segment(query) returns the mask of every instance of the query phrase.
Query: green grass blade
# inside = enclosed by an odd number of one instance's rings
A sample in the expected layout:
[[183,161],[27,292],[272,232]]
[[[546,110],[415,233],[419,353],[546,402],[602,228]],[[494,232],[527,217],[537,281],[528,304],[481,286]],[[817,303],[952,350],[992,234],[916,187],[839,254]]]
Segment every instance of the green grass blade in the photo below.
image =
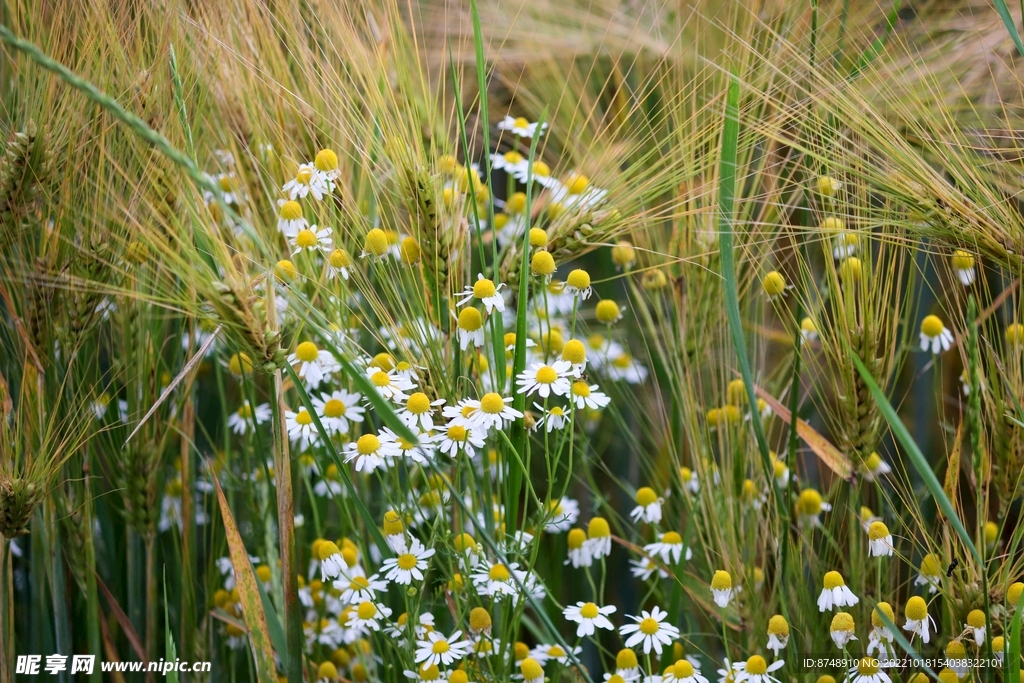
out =
[[[164,597],[163,604],[164,609],[165,645],[165,654],[164,658],[166,662],[171,662],[177,659],[177,653],[169,618],[167,606],[166,573],[166,565],[163,572],[163,593]],[[178,672],[173,670],[166,673],[166,680],[170,683],[178,683]]]
[[884,31],[864,50],[850,74],[851,78],[855,77],[864,69],[868,66],[881,54],[883,49],[895,27],[898,21],[898,17],[901,6],[901,0],[896,0],[886,18],[886,26]]
[[889,424],[891,430],[905,451],[941,510],[961,540],[981,567],[983,561],[969,534],[966,530],[925,457],[921,452],[904,424],[862,361],[852,351],[850,356],[877,405]]
[[[996,8],[1010,36],[1021,55],[1024,56],[1024,43],[1011,15],[1005,0],[993,0]],[[1022,9],[1024,9],[1024,3],[1022,3]]]
[[772,478],[772,468],[767,441],[759,413],[756,409],[757,401],[746,346],[742,321],[739,308],[734,256],[733,221],[735,202],[739,124],[739,108],[740,85],[738,78],[733,74],[729,85],[726,104],[726,113],[722,136],[718,192],[718,226],[726,312],[742,378],[746,389],[752,424],[769,482]]
[[276,652],[281,661],[281,670],[289,671],[289,656],[284,628],[279,615],[269,598],[261,582],[257,580],[256,584],[263,606],[270,638]]
[[1024,610],[1024,594],[1023,592],[1016,604],[1015,613],[1009,630],[1010,636],[1009,648],[1007,655],[1007,668],[1006,679],[1007,683],[1020,683],[1021,636],[1022,610]]

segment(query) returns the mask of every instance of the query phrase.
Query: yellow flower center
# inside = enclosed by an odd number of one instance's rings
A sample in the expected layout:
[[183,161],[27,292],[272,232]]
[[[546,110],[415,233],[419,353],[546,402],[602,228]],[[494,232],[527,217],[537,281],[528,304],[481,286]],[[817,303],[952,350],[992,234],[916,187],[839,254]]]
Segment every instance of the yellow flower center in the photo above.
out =
[[579,269],[575,269],[570,272],[566,280],[567,285],[581,290],[589,288],[591,284],[591,279],[589,274],[585,270]]
[[658,497],[652,488],[648,487],[641,487],[637,492],[636,497],[636,501],[638,505],[645,507],[652,504],[657,501]]
[[351,581],[351,586],[359,590],[363,590],[369,587],[369,584],[367,578],[363,576],[355,576]]
[[415,555],[408,553],[398,555],[397,561],[397,565],[400,569],[407,570],[413,569],[417,564],[417,559]]
[[515,151],[510,151],[503,154],[504,158],[507,163],[515,165],[520,163],[523,159],[522,155]]
[[823,582],[823,587],[826,589],[831,590],[838,587],[844,586],[845,582],[841,574],[837,571],[829,571],[824,575]]
[[902,608],[908,619],[914,622],[919,622],[928,616],[928,605],[921,596],[915,595],[906,601],[906,607]]
[[712,590],[729,590],[732,586],[732,581],[730,573],[721,569],[715,572],[711,581],[711,586]]
[[442,654],[448,652],[450,648],[449,644],[445,639],[441,639],[434,642],[432,648],[432,652],[435,654]]
[[322,149],[317,154],[314,162],[317,169],[326,172],[334,171],[338,166],[338,156],[332,149]]
[[934,315],[930,315],[925,317],[921,324],[921,332],[926,336],[930,338],[938,337],[944,329],[944,325],[941,320],[941,319]]
[[369,455],[377,452],[381,448],[381,443],[378,437],[372,434],[367,434],[360,437],[357,441],[357,450],[360,455]]
[[920,566],[920,573],[927,577],[931,577],[940,576],[942,572],[941,562],[937,555],[933,554],[927,554],[922,560]]
[[303,229],[296,235],[296,246],[302,248],[312,248],[317,246],[318,242],[317,236],[311,229]]
[[975,259],[970,253],[962,250],[957,250],[953,253],[952,262],[954,269],[959,270],[969,270],[973,268],[975,264]]
[[664,534],[662,538],[662,543],[667,544],[673,545],[677,545],[682,544],[682,539],[680,534],[673,531],[669,531]]
[[314,343],[306,341],[299,344],[296,349],[296,357],[299,361],[306,362],[312,362],[317,360],[319,353],[317,346]]
[[340,399],[329,399],[324,405],[323,411],[325,416],[331,418],[335,418],[340,417],[346,414],[346,406]]
[[542,679],[544,675],[544,671],[540,664],[534,659],[529,657],[524,659],[520,665],[522,676],[527,681],[531,681],[537,679]]
[[746,670],[748,674],[757,675],[764,675],[767,671],[767,664],[765,659],[758,655],[754,655],[747,660],[746,665]]
[[311,416],[306,409],[300,409],[295,418],[297,424],[305,426],[312,424],[313,421]]
[[830,629],[833,632],[853,632],[855,629],[853,618],[848,612],[838,612],[833,618]]
[[646,635],[651,635],[655,634],[659,631],[660,625],[658,621],[650,617],[647,617],[642,620],[639,628],[642,633]]
[[570,176],[566,184],[566,188],[569,194],[578,195],[584,192],[590,184],[589,178],[587,176],[580,174],[575,174]]
[[491,392],[484,395],[480,401],[480,409],[485,413],[493,415],[502,413],[505,408],[505,403],[502,397],[496,393]]
[[479,311],[474,308],[465,308],[460,314],[458,320],[458,327],[462,330],[470,332],[474,332],[478,330],[482,327],[482,317]]
[[588,538],[605,538],[610,536],[610,528],[607,521],[602,517],[595,517],[590,520],[588,527]]
[[867,656],[860,659],[858,663],[858,673],[861,675],[871,675],[876,674],[879,670],[879,662],[877,658]]
[[302,218],[303,215],[301,205],[296,201],[287,201],[280,207],[280,217],[285,220],[296,220]]
[[620,315],[620,309],[617,303],[611,299],[604,299],[596,304],[595,313],[599,322],[607,324],[616,321]]
[[492,280],[486,279],[478,279],[473,286],[473,294],[476,299],[485,299],[495,296],[496,292],[496,288]]
[[765,277],[762,283],[765,293],[769,296],[777,296],[783,293],[786,287],[786,282],[784,277],[777,271],[770,271]]
[[414,392],[409,398],[406,406],[408,411],[416,415],[424,414],[430,410],[430,402],[428,397],[422,392]]
[[382,256],[387,252],[389,245],[387,234],[382,230],[378,228],[373,228],[366,234],[364,247],[366,251],[378,257]]
[[869,527],[868,534],[870,540],[875,541],[882,540],[890,535],[889,530],[883,522],[879,521],[874,521]]
[[797,505],[799,512],[804,515],[811,516],[819,514],[822,509],[822,498],[819,492],[814,489],[804,489],[800,494],[798,498]]
[[970,627],[976,629],[986,627],[986,619],[985,614],[982,610],[976,609],[968,613],[967,623]]
[[391,385],[391,377],[386,372],[378,370],[371,375],[370,378],[371,382],[377,387],[385,387]]
[[252,410],[250,404],[243,404],[236,413],[240,418],[247,419],[252,418]]
[[881,628],[885,626],[885,622],[881,618],[883,614],[890,622],[895,622],[895,615],[890,605],[885,602],[878,602],[871,616],[872,625],[878,628]]
[[673,666],[673,676],[677,679],[684,679],[693,676],[695,672],[694,668],[690,662],[684,659],[679,659]]
[[506,582],[510,579],[510,571],[504,564],[496,564],[489,570],[488,575],[490,580]]
[[789,627],[788,623],[784,617],[780,615],[775,615],[770,618],[768,625],[768,633],[772,635],[781,636],[788,636],[789,632]]
[[[531,228],[529,232],[529,243],[531,247],[538,248],[542,248],[546,246],[547,242],[547,234],[545,230],[541,228]],[[547,258],[551,258],[549,254]]]
[[[543,249],[535,253],[531,261],[531,269],[534,274],[544,276],[550,276],[555,270],[555,263],[551,254]],[[546,242],[546,234],[545,239]]]
[[553,384],[558,378],[558,373],[551,367],[545,365],[538,369],[535,374],[536,381],[543,384]]
[[523,117],[518,117],[514,120],[513,124],[515,128],[524,129],[528,129],[529,123],[527,119]]
[[332,267],[338,269],[348,267],[351,262],[348,253],[344,250],[339,248],[332,251],[329,256],[329,260]]
[[466,441],[465,440],[467,436],[467,431],[465,427],[458,425],[450,425],[447,430],[447,436],[450,440],[458,442]]
[[581,606],[580,613],[581,617],[588,619],[595,619],[599,614],[599,608],[595,603],[589,602]]

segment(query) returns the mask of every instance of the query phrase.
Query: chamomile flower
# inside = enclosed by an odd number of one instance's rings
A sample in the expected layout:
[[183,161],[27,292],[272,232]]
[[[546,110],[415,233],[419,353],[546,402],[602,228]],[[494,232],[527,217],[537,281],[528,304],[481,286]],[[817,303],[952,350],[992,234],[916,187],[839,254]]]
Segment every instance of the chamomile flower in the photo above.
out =
[[318,229],[318,225],[311,225],[310,227],[301,230],[289,239],[289,244],[293,249],[292,254],[293,256],[303,251],[307,251],[319,253],[326,253],[333,248],[332,228],[328,227]]
[[430,665],[423,668],[417,667],[417,671],[405,670],[403,672],[406,678],[423,683],[444,683],[445,679],[436,665]]
[[892,679],[885,672],[881,670],[879,659],[871,656],[867,656],[860,659],[857,665],[848,670],[848,679],[849,683],[892,683]]
[[498,130],[508,130],[518,137],[525,138],[529,138],[542,135],[548,127],[548,123],[530,122],[525,117],[514,117],[507,115],[497,124]]
[[326,377],[339,370],[340,366],[334,357],[329,351],[320,349],[312,342],[306,341],[298,344],[295,351],[287,357],[289,365],[297,366],[296,372],[305,382],[308,388],[313,389],[317,388]]
[[536,393],[543,398],[547,398],[552,395],[559,396],[565,396],[569,394],[571,387],[570,377],[571,365],[568,361],[559,360],[549,364],[536,362],[517,376],[517,392],[529,395]]
[[645,655],[653,649],[659,657],[665,645],[671,645],[672,641],[680,635],[679,629],[675,626],[666,622],[669,613],[656,606],[649,612],[643,609],[640,616],[627,615],[627,618],[635,622],[620,627],[619,632],[623,637],[628,636],[624,643],[625,647],[631,648],[642,644]]
[[923,319],[920,329],[920,346],[922,351],[930,351],[934,356],[951,348],[954,338],[952,334],[945,326],[940,318],[934,315],[928,315]]
[[300,165],[295,177],[284,185],[282,189],[292,200],[302,199],[311,194],[317,201],[321,201],[330,190],[331,182],[326,173],[322,172],[313,164],[306,164]]
[[553,406],[547,409],[540,405],[535,403],[534,405],[541,414],[541,416],[534,425],[534,430],[543,427],[548,434],[554,430],[563,429],[569,422],[569,415],[563,407],[559,406]]
[[629,561],[631,575],[644,581],[649,580],[651,576],[657,573],[660,579],[664,579],[669,578],[670,574],[661,567],[654,558],[647,557]]
[[355,468],[357,472],[362,471],[371,472],[379,468],[386,469],[390,466],[389,459],[398,457],[403,453],[394,436],[385,429],[377,435],[371,434],[364,434],[355,441],[348,444],[345,448],[345,462],[355,461]]
[[682,538],[680,534],[674,531],[670,531],[660,534],[657,542],[645,545],[643,548],[646,553],[659,558],[667,565],[677,565],[685,552],[686,558],[689,561],[692,557],[692,551],[688,548],[684,547]]
[[467,422],[471,430],[474,426],[485,434],[494,428],[503,428],[515,420],[523,417],[523,413],[507,405],[512,402],[513,397],[503,397],[497,393],[491,392],[486,394],[478,401],[473,400],[467,401],[465,405],[469,407],[471,412]]
[[759,655],[755,655],[743,662],[735,662],[732,666],[734,683],[779,683],[779,679],[770,674],[781,668],[784,664],[784,660],[777,660],[769,665],[764,658]]
[[631,384],[642,384],[646,379],[648,375],[648,369],[639,363],[628,353],[624,351],[616,356],[609,354],[609,361],[606,366],[606,371],[609,378],[616,381],[621,380]]
[[481,562],[477,566],[477,570],[471,576],[478,593],[483,596],[488,596],[498,599],[505,597],[515,597],[521,593],[519,583],[526,583],[527,573],[518,569],[518,563],[506,564]]
[[352,266],[351,256],[345,249],[337,248],[331,251],[327,256],[328,272],[329,278],[333,278],[339,275],[345,280],[349,279],[349,270]]
[[317,551],[320,561],[320,567],[322,574],[322,580],[326,582],[342,575],[346,565],[341,551],[336,544],[330,541],[323,540],[318,544]]
[[446,403],[444,399],[438,399],[431,402],[428,396],[421,392],[416,392],[407,397],[405,407],[399,411],[399,418],[409,427],[424,432],[431,432],[434,428],[434,423],[432,419],[433,409]]
[[963,250],[956,250],[951,258],[951,265],[957,276],[964,286],[970,286],[975,281],[975,268],[976,260],[974,256],[968,252]]
[[818,598],[817,603],[820,612],[830,611],[838,607],[844,607],[856,605],[859,601],[858,597],[847,587],[841,574],[837,571],[829,571],[823,576],[823,589]]
[[907,602],[904,608],[906,620],[903,629],[916,635],[920,635],[923,643],[927,644],[930,639],[931,630],[935,628],[935,623],[931,616],[927,613],[927,605],[923,598],[919,596],[912,596]]
[[575,405],[576,409],[580,410],[587,409],[596,411],[602,409],[610,404],[611,400],[606,394],[598,390],[599,388],[597,384],[590,385],[585,381],[581,380],[577,380],[572,383],[571,390],[570,399]]
[[880,655],[889,656],[893,654],[892,642],[895,636],[883,620],[882,615],[891,623],[895,623],[895,616],[892,608],[887,602],[878,602],[871,614],[872,629],[869,635],[869,639],[866,654],[870,655],[874,653]]
[[666,668],[662,679],[664,683],[709,683],[706,679],[688,658],[680,658],[672,665]]
[[714,601],[718,607],[723,608],[727,607],[732,598],[738,590],[738,588],[733,588],[732,579],[729,572],[722,570],[717,570],[714,574],[711,580],[710,585]]
[[813,320],[809,317],[804,317],[801,322],[800,327],[800,332],[801,336],[804,341],[816,341],[819,335],[817,327]]
[[308,223],[304,217],[302,207],[298,202],[294,201],[279,200],[278,204],[279,210],[278,230],[288,238],[292,237],[308,227]]
[[787,284],[783,275],[777,271],[773,270],[766,274],[762,281],[762,287],[769,300],[775,300],[785,295],[787,288]]
[[356,574],[348,578],[343,572],[341,577],[333,583],[334,588],[341,591],[339,598],[343,605],[357,605],[364,602],[375,600],[378,591],[386,591],[388,582],[380,580],[378,573],[368,577]]
[[527,657],[521,661],[520,666],[521,676],[525,683],[544,683],[545,678],[542,666],[537,660],[531,657]]
[[322,477],[313,487],[314,494],[321,497],[331,497],[341,495],[343,491],[340,474],[336,465],[332,463],[326,468]]
[[682,466],[679,470],[681,482],[684,490],[692,494],[697,494],[700,490],[700,485],[698,477],[696,473],[686,466]]
[[477,430],[452,421],[439,433],[432,437],[441,452],[454,458],[461,449],[470,458],[475,457],[477,450],[483,448],[485,444],[483,436],[476,434]]
[[997,636],[992,638],[991,645],[994,657],[998,659],[1001,667],[1003,665],[1007,650],[1004,636]]
[[941,561],[937,555],[929,553],[923,557],[919,567],[919,572],[914,581],[914,585],[927,585],[929,593],[936,593],[943,575],[943,571]]
[[501,170],[511,175],[514,175],[528,164],[527,159],[520,153],[514,150],[510,150],[504,153],[492,153],[490,157],[493,170]]
[[870,525],[868,530],[869,546],[869,557],[875,557],[890,556],[894,553],[892,537],[887,526],[881,521],[875,521]]
[[483,274],[478,274],[478,280],[471,286],[467,285],[461,295],[463,297],[457,301],[457,306],[463,306],[475,299],[480,301],[484,306],[488,314],[496,310],[502,313],[505,309],[505,303],[500,291],[504,284],[500,283],[496,285],[492,280],[484,278]]
[[967,656],[966,649],[963,643],[959,639],[949,641],[945,650],[946,664],[956,675],[959,680],[963,680],[967,675],[970,669],[970,661]]
[[591,278],[588,272],[582,269],[574,269],[568,275],[565,282],[565,292],[582,300],[588,299],[592,293]]
[[415,382],[400,373],[394,368],[386,371],[376,366],[369,366],[366,371],[366,375],[379,394],[385,398],[397,401],[404,401],[408,399],[406,392],[416,388]]
[[867,481],[872,481],[891,472],[891,468],[881,457],[877,452],[872,452],[863,464],[864,472],[864,476]]
[[591,602],[577,602],[576,605],[566,607],[562,612],[567,620],[578,624],[576,632],[577,637],[593,636],[598,628],[610,630],[614,630],[614,627],[608,616],[616,612],[616,605],[599,606]]
[[662,516],[662,507],[663,499],[658,496],[652,488],[648,487],[641,487],[637,492],[635,500],[637,504],[635,508],[629,513],[634,522],[643,522],[656,524],[660,523]]
[[830,627],[830,635],[836,647],[842,649],[852,640],[857,640],[855,633],[855,624],[852,616],[846,612],[838,612],[832,619]]
[[820,513],[832,510],[831,504],[823,501],[820,493],[816,489],[810,488],[806,488],[801,491],[795,504],[796,511],[799,519],[802,524],[810,526],[821,526]]
[[351,393],[343,389],[327,393],[321,393],[319,397],[312,397],[311,400],[317,412],[326,431],[330,434],[345,434],[349,432],[350,423],[361,423],[364,419],[364,409],[359,403],[363,396],[358,393]]
[[785,649],[788,643],[790,632],[789,625],[786,619],[781,615],[776,614],[769,619],[767,631],[768,639],[766,648],[773,651],[776,657],[781,650]]
[[256,406],[254,410],[247,399],[239,409],[228,418],[228,425],[232,432],[239,435],[243,435],[256,425],[260,425],[270,420],[272,413],[269,403],[264,403]]
[[426,548],[419,539],[413,538],[407,553],[400,554],[395,557],[385,559],[381,567],[381,571],[385,572],[386,579],[400,585],[410,585],[413,580],[422,581],[428,566],[428,560],[436,553],[433,548]]
[[460,348],[464,350],[470,347],[478,348],[483,346],[485,340],[483,318],[479,310],[471,307],[466,307],[456,317],[454,313],[453,314],[457,321],[458,336]]
[[967,615],[966,625],[967,629],[971,631],[976,645],[980,648],[984,643],[987,629],[985,612],[979,609],[974,609]]
[[[642,674],[635,651],[630,648],[623,648],[616,654],[616,666],[614,675],[620,677],[625,681],[635,681],[639,679]],[[605,681],[608,682],[609,678],[609,674],[605,674]]]
[[423,668],[431,665],[442,666],[448,666],[468,655],[472,649],[472,642],[461,638],[462,632],[457,630],[452,633],[450,637],[446,637],[437,630],[427,631],[424,638],[418,640],[416,644],[415,661]]
[[349,629],[357,629],[361,630],[368,629],[375,631],[379,631],[381,627],[380,621],[390,616],[392,612],[389,608],[383,605],[368,600],[360,603],[352,613],[351,611],[346,627]]
[[587,539],[586,544],[588,548],[588,553],[592,559],[601,559],[610,555],[611,549],[611,537],[609,524],[605,518],[601,517],[593,517],[588,524]]
[[301,408],[296,412],[285,410],[286,427],[289,438],[299,450],[304,450],[319,442],[319,435],[311,415],[305,408]]
[[552,500],[549,504],[549,517],[545,524],[544,529],[547,533],[557,533],[569,530],[579,518],[579,504],[577,501],[567,497],[563,497],[559,500]]

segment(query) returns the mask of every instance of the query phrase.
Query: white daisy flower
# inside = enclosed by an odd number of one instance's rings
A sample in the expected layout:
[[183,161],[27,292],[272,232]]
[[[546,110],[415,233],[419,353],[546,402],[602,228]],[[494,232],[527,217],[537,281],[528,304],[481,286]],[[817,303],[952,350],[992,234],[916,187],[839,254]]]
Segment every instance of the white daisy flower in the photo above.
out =
[[611,537],[610,528],[607,520],[602,517],[593,517],[588,524],[587,540],[586,543],[588,552],[592,559],[596,560],[609,556],[611,551]]
[[616,356],[609,356],[610,360],[606,366],[606,371],[609,378],[615,381],[621,380],[631,384],[642,384],[646,379],[648,375],[648,369],[634,360],[630,354],[624,352]]
[[576,637],[593,636],[598,628],[610,630],[614,630],[614,627],[608,616],[616,612],[616,605],[608,605],[600,607],[592,602],[578,602],[573,606],[568,606],[563,610],[563,614],[566,619],[577,624]]
[[340,369],[340,365],[329,351],[319,349],[313,342],[305,341],[297,346],[295,352],[289,355],[287,359],[289,364],[298,366],[296,371],[310,389],[316,389],[325,378]]
[[952,333],[945,326],[940,318],[934,315],[930,315],[925,317],[921,324],[920,333],[920,345],[922,351],[930,351],[934,356],[951,348],[954,340]]
[[443,431],[431,437],[435,443],[439,444],[438,449],[451,457],[455,457],[461,448],[469,458],[475,457],[477,450],[483,448],[485,443],[484,438],[476,434],[476,429],[457,424],[453,419]]
[[457,331],[460,347],[463,351],[470,347],[475,348],[482,347],[485,341],[484,322],[480,311],[472,307],[466,307],[456,316],[453,310],[452,314],[457,322]]
[[302,230],[308,228],[308,223],[304,217],[301,205],[297,201],[279,200],[278,203],[279,217],[277,226],[279,231],[289,238],[297,234]]
[[332,497],[340,495],[344,493],[337,466],[331,463],[326,469],[322,478],[313,486],[314,494],[321,497]]
[[868,530],[869,544],[869,557],[875,557],[890,556],[894,554],[893,540],[888,528],[882,521],[876,521],[871,523]]
[[317,224],[301,230],[289,239],[289,244],[293,249],[292,254],[293,256],[303,251],[308,251],[320,253],[324,253],[332,249],[333,243],[332,235],[332,230],[329,226],[318,230]]
[[872,452],[864,462],[864,476],[867,481],[872,481],[891,472],[891,468],[881,457],[877,452]]
[[239,435],[245,435],[254,424],[259,425],[266,423],[272,417],[272,412],[269,403],[264,403],[257,406],[254,410],[247,399],[240,408],[228,418],[228,425],[232,432]]
[[311,415],[305,408],[301,408],[296,412],[285,410],[286,427],[289,438],[300,451],[311,447],[319,442],[319,435]]
[[365,434],[356,441],[348,444],[345,449],[345,462],[356,461],[355,467],[356,471],[372,472],[376,469],[387,469],[390,464],[387,459],[399,457],[402,453],[400,448],[394,436],[385,429],[377,435]]
[[883,657],[890,657],[895,654],[892,645],[895,636],[882,619],[882,614],[890,622],[895,623],[895,615],[890,605],[885,602],[879,602],[872,611],[871,616],[872,629],[870,633],[866,653],[868,655],[876,654]]
[[604,393],[598,390],[599,386],[597,384],[589,385],[584,380],[578,380],[572,383],[570,399],[577,409],[600,410],[610,404],[611,399]]
[[[498,130],[508,130],[518,137],[527,138],[531,138],[537,135],[542,135],[548,127],[548,123],[530,122],[525,117],[514,117],[506,115],[503,120],[497,124]],[[538,125],[540,129],[538,132]]]
[[976,260],[974,256],[968,252],[963,250],[956,250],[951,259],[951,265],[961,283],[965,286],[970,286],[975,280],[975,268]]
[[642,644],[645,655],[653,650],[660,656],[664,645],[671,645],[672,641],[679,636],[680,632],[676,626],[664,622],[669,613],[656,606],[649,612],[643,609],[640,616],[626,615],[636,623],[623,625],[619,630],[621,636],[628,636],[623,646],[630,648]]
[[321,393],[319,398],[313,396],[311,400],[318,414],[325,429],[331,435],[349,433],[350,423],[361,423],[364,418],[364,408],[359,403],[363,396],[358,393],[352,393],[341,389],[328,393]]
[[478,280],[471,286],[467,285],[461,294],[462,298],[457,301],[457,306],[463,306],[475,299],[480,300],[489,314],[496,310],[502,313],[505,309],[505,303],[500,291],[504,287],[504,283],[495,284],[492,280],[484,278],[483,274],[478,274]]
[[540,643],[530,650],[530,656],[537,660],[542,666],[553,661],[562,664],[570,663],[570,657],[575,661],[581,651],[580,647],[574,647],[567,651],[559,645],[555,644],[548,644]]
[[787,646],[790,634],[789,624],[782,615],[774,615],[769,620],[767,632],[768,638],[766,648],[773,651],[776,657],[778,657],[778,653]]
[[479,401],[473,400],[467,400],[464,406],[470,409],[467,426],[471,428],[475,427],[485,434],[494,428],[503,428],[507,426],[513,421],[523,417],[523,413],[507,405],[513,401],[513,397],[503,397],[497,393],[492,392],[484,395]]
[[830,629],[830,636],[837,648],[845,648],[848,643],[853,640],[857,640],[855,633],[855,624],[852,616],[846,612],[838,612],[834,616],[831,622]]
[[662,516],[662,507],[663,499],[657,496],[653,489],[649,487],[642,487],[637,491],[636,498],[637,505],[630,513],[630,517],[637,523],[642,522],[656,524],[660,523]]
[[913,634],[920,635],[924,644],[929,643],[931,631],[935,629],[936,625],[934,619],[927,613],[927,605],[923,598],[916,596],[911,596],[904,607],[906,620],[903,629]]
[[733,587],[731,575],[727,571],[721,570],[716,570],[712,577],[710,585],[714,600],[717,606],[724,609],[740,589]]
[[442,666],[448,666],[468,655],[472,649],[472,642],[461,638],[463,632],[456,630],[450,637],[446,637],[438,631],[430,631],[425,634],[425,638],[418,640],[416,644],[415,661],[420,664],[420,669],[431,665]]
[[417,429],[421,432],[431,432],[434,428],[434,423],[432,419],[433,408],[441,406],[445,403],[445,399],[438,399],[432,402],[423,392],[415,392],[407,397],[405,407],[399,411],[399,418],[412,429]]
[[511,175],[515,175],[528,165],[528,160],[521,154],[514,150],[510,150],[504,153],[492,153],[490,157],[493,170],[501,170]]
[[847,587],[841,574],[837,571],[829,571],[823,577],[823,589],[819,596],[817,603],[820,612],[830,611],[838,607],[846,607],[856,605],[859,601],[858,597]]
[[424,578],[424,573],[427,569],[429,558],[435,554],[435,550],[426,548],[419,539],[413,538],[408,551],[392,558],[385,559],[381,567],[381,571],[386,571],[385,578],[399,585],[410,585],[414,579],[421,582]]
[[561,406],[553,406],[545,410],[543,406],[534,403],[535,408],[542,414],[534,423],[533,430],[537,430],[543,428],[547,433],[564,428],[569,422],[569,416]]
[[687,562],[692,558],[692,552],[689,548],[685,548],[683,544],[683,540],[680,534],[674,531],[669,531],[659,535],[658,542],[645,545],[643,548],[646,553],[661,559],[663,563],[670,566],[678,564],[685,550]]
[[770,674],[781,668],[784,664],[784,660],[777,660],[768,665],[765,659],[758,655],[754,655],[745,662],[735,662],[732,666],[734,683],[779,683],[779,679]]
[[878,657],[867,656],[860,659],[857,665],[848,669],[848,679],[849,683],[892,683],[891,679],[885,672],[880,669]]
[[356,605],[368,601],[374,601],[378,591],[386,591],[388,582],[380,580],[378,573],[368,577],[363,575],[356,574],[348,578],[343,573],[340,578],[333,583],[334,588],[341,591],[339,598],[343,605]]
[[549,505],[549,518],[545,523],[544,530],[548,533],[557,533],[567,531],[575,524],[579,517],[579,505],[577,501],[567,497],[564,497],[557,501],[551,501]]
[[379,631],[381,627],[380,619],[385,619],[391,615],[392,611],[383,605],[368,600],[360,603],[356,609],[351,613],[345,627],[349,629],[369,629],[375,631]]
[[663,683],[708,683],[707,679],[701,675],[699,671],[688,658],[682,658],[666,669],[663,678]]
[[400,374],[394,369],[385,371],[375,366],[367,367],[366,375],[381,396],[396,401],[404,401],[408,399],[406,392],[416,388],[416,384],[409,378]]
[[321,201],[331,190],[332,184],[330,178],[313,164],[308,163],[300,165],[295,178],[287,182],[282,188],[283,192],[287,194],[291,200],[306,198],[311,193],[317,201]]
[[936,593],[943,577],[943,571],[940,559],[936,554],[927,554],[922,560],[919,569],[918,575],[914,581],[914,585],[924,585],[928,586],[928,591],[932,594]]
[[483,596],[489,596],[495,599],[499,599],[507,596],[514,597],[518,596],[521,591],[519,584],[526,584],[527,578],[527,573],[518,569],[518,563],[511,563],[507,565],[499,563],[490,564],[486,562],[482,562],[477,565],[477,570],[471,576],[478,593]]
[[430,665],[424,668],[419,668],[415,671],[409,670],[404,670],[403,672],[406,678],[424,683],[443,683],[447,680],[442,672],[441,673],[436,665]]
[[517,376],[517,393],[524,393],[528,395],[536,393],[543,398],[547,398],[552,395],[559,396],[565,396],[569,394],[571,387],[570,377],[571,373],[571,363],[559,359],[550,365],[536,362]]
[[330,541],[323,540],[318,544],[317,551],[319,555],[321,573],[323,583],[329,581],[343,575],[343,572],[347,566],[341,551],[336,544]]

